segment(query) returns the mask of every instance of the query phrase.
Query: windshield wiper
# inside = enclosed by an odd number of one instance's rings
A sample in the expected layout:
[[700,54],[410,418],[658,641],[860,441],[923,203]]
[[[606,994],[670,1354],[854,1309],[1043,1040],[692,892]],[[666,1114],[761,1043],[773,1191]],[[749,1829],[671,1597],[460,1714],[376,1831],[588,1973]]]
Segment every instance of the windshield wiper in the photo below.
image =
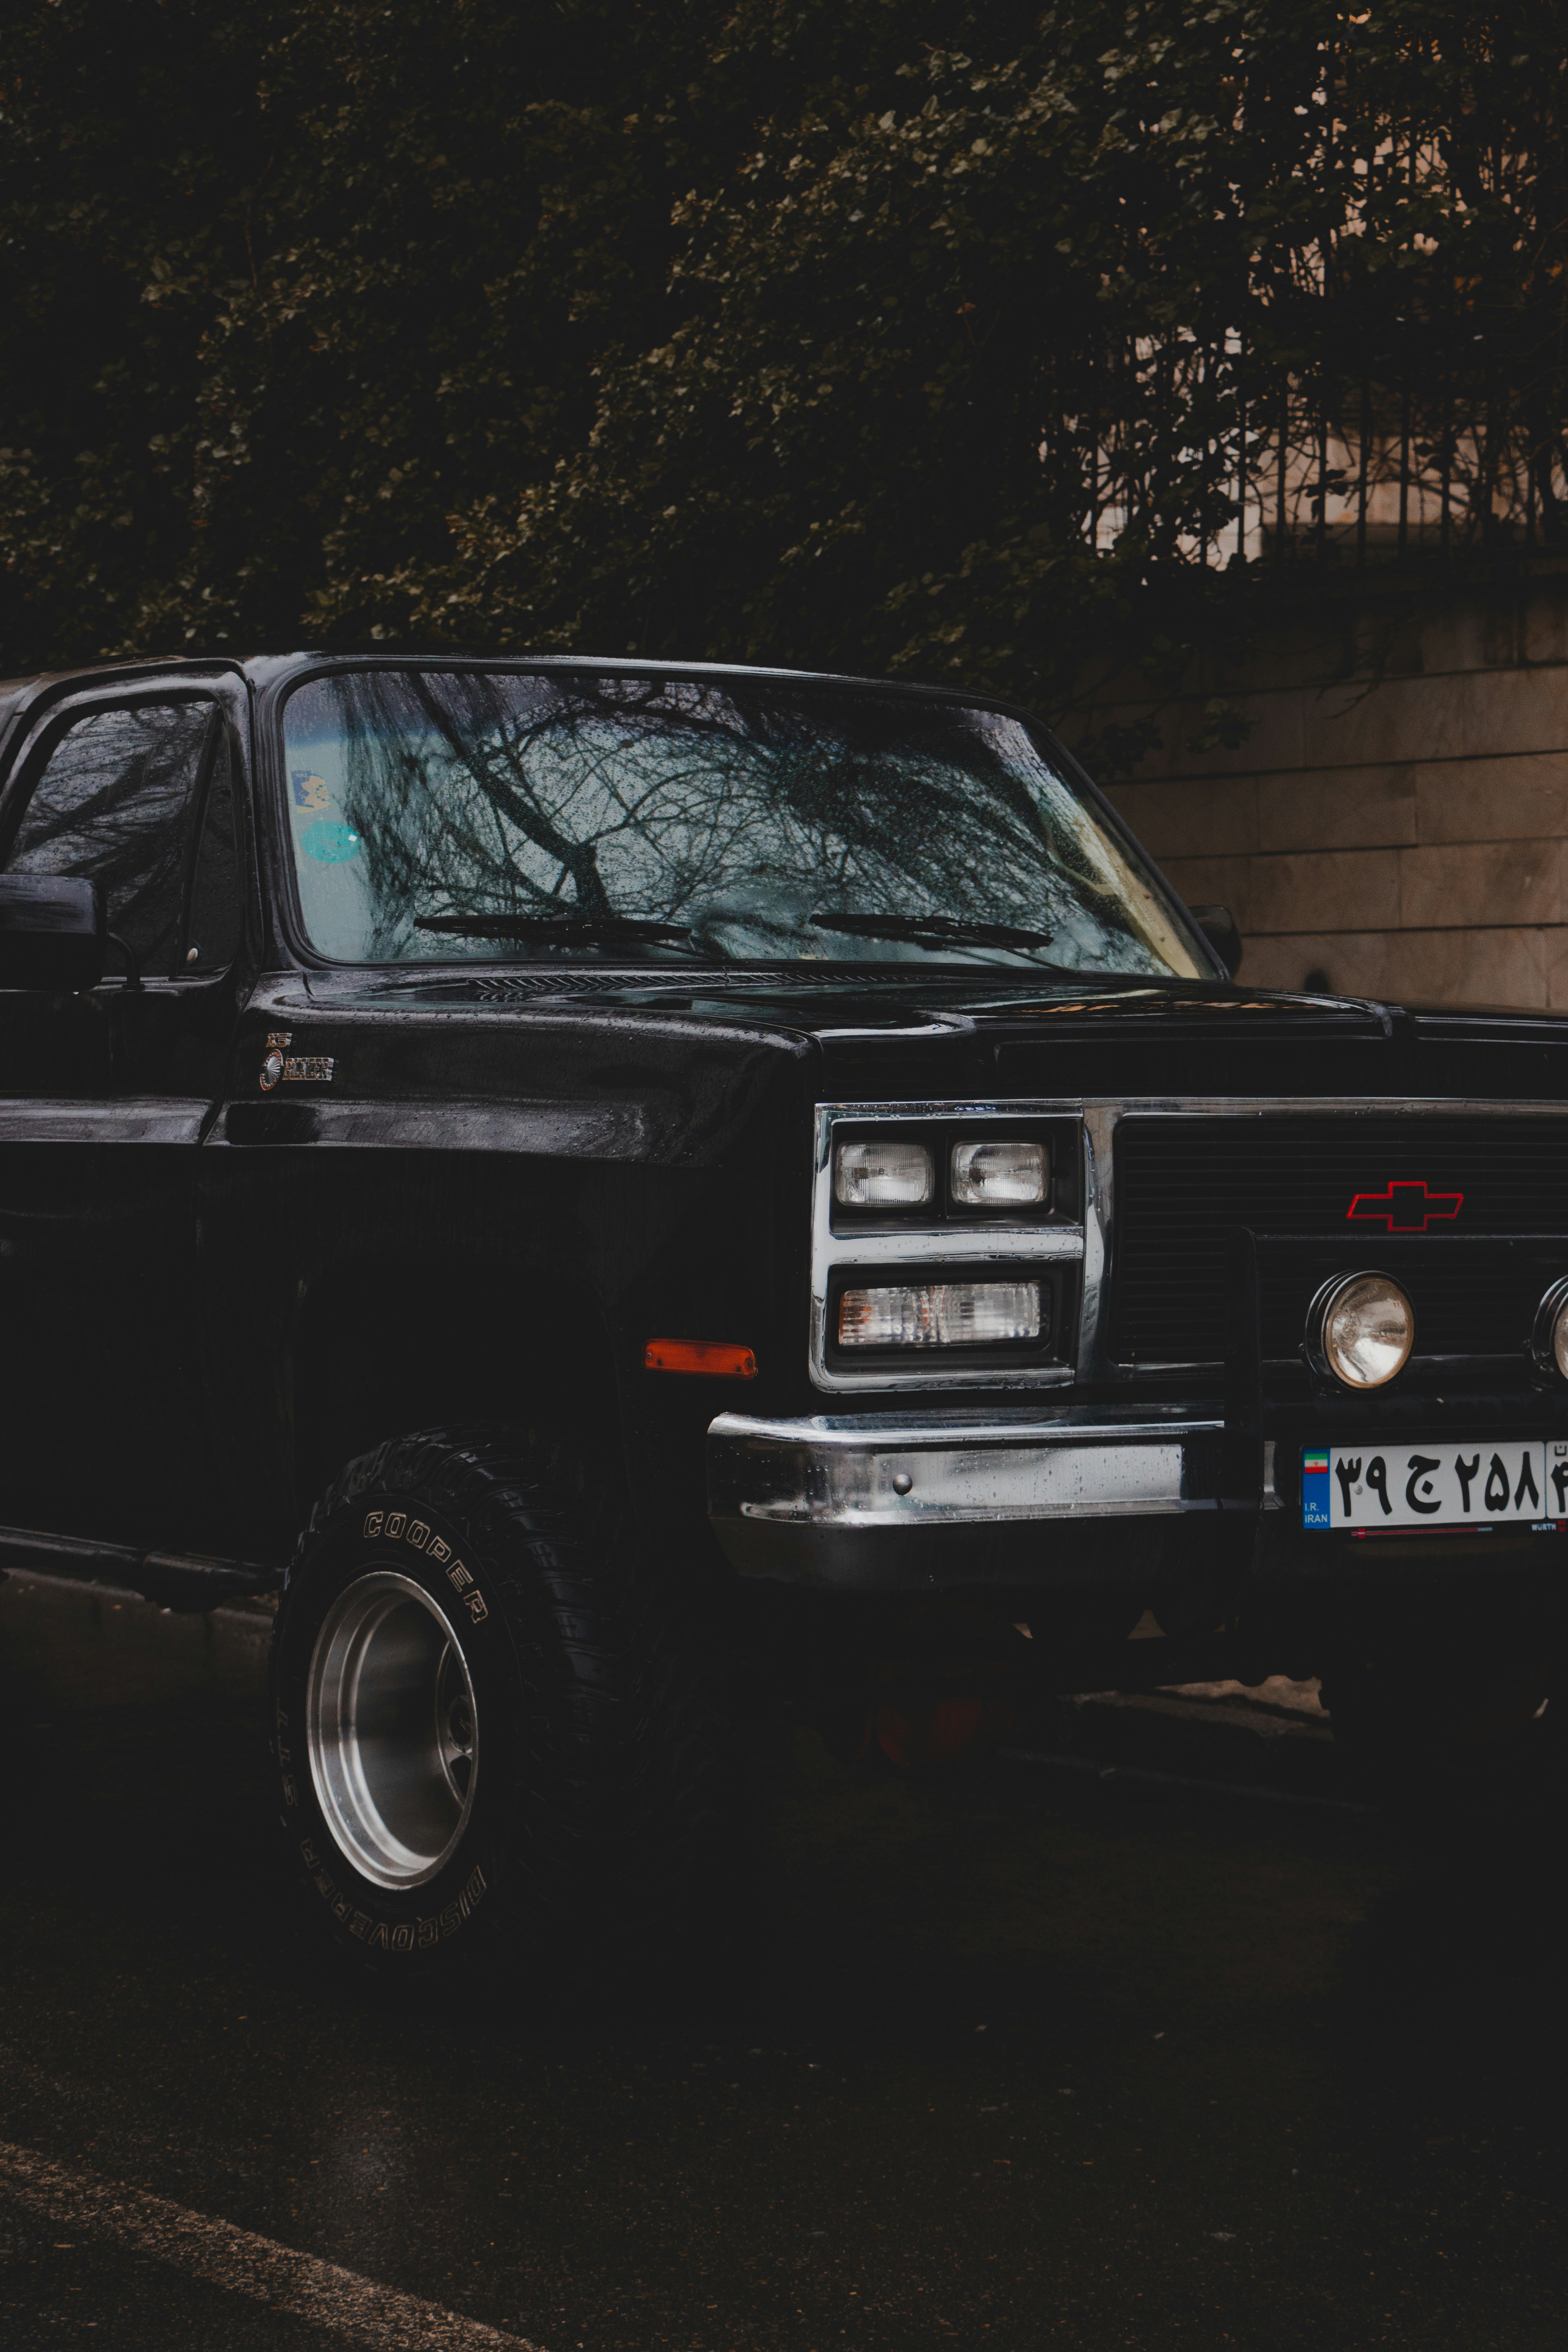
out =
[[1053,933],[942,915],[911,916],[845,913],[837,914],[813,914],[808,919],[814,927],[845,934],[908,941],[921,946],[990,946],[1025,950],[1052,944]]
[[[566,908],[549,912],[482,915],[455,914],[416,918],[414,926],[422,931],[467,938],[577,946],[626,944],[679,944],[696,958],[701,956],[689,926],[596,911]],[[845,935],[901,940],[923,947],[983,947],[1030,950],[1051,943],[1052,933],[942,915],[909,916],[848,913],[814,914],[808,919],[812,927]]]
[[619,942],[682,943],[690,948],[691,937],[689,927],[612,914],[563,909],[558,912],[534,914],[450,915],[415,919],[415,929],[463,938],[529,940],[545,940],[567,945],[586,945]]

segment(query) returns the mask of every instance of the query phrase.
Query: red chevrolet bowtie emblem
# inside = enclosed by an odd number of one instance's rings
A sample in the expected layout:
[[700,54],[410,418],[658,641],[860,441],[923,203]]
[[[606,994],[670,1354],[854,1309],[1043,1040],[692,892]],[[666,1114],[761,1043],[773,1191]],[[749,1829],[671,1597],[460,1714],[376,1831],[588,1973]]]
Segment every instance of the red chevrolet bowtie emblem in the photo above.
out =
[[1380,1222],[1388,1232],[1425,1232],[1431,1220],[1452,1220],[1458,1216],[1465,1196],[1460,1192],[1430,1192],[1425,1180],[1390,1181],[1381,1193],[1356,1193],[1346,1213],[1348,1220]]

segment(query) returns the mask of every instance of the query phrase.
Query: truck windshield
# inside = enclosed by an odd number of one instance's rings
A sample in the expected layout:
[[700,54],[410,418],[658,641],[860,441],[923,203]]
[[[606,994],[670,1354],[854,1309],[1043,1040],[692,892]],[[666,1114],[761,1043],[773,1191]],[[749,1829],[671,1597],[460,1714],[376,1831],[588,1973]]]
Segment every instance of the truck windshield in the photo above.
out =
[[1097,816],[1027,726],[1013,716],[909,696],[773,680],[376,668],[324,674],[295,689],[285,708],[287,795],[301,914],[310,941],[323,957],[356,963],[476,958],[669,966],[702,962],[956,965],[1196,977],[1204,971],[1182,915]]

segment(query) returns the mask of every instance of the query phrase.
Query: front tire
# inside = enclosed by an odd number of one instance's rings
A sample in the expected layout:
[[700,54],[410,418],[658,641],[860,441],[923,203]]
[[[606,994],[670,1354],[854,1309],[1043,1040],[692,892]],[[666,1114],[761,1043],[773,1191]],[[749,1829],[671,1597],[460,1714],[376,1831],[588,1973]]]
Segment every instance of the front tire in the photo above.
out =
[[436,1432],[391,1442],[346,1466],[315,1507],[289,1571],[274,1635],[272,1691],[275,1749],[283,1832],[318,1921],[343,1952],[372,1970],[416,1974],[505,1934],[563,1958],[588,1941],[618,1863],[617,1747],[626,1677],[617,1631],[634,1549],[624,1512],[572,1464],[492,1433],[472,1437]]

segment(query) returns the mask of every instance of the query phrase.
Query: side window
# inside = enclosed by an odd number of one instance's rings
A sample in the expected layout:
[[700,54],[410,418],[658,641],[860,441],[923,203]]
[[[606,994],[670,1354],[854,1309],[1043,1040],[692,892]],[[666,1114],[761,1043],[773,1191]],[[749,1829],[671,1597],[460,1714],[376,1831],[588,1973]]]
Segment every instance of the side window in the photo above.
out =
[[[99,881],[110,929],[126,938],[145,973],[169,972],[184,956],[187,908],[197,883],[210,893],[222,892],[223,853],[205,856],[193,872],[193,829],[216,709],[208,700],[191,699],[93,709],[77,718],[53,745],[25,810],[5,870],[86,877]],[[219,751],[224,783],[220,793],[216,772],[206,797],[216,824],[228,821],[228,892],[234,891],[233,793],[225,740],[220,734],[210,747]]]

